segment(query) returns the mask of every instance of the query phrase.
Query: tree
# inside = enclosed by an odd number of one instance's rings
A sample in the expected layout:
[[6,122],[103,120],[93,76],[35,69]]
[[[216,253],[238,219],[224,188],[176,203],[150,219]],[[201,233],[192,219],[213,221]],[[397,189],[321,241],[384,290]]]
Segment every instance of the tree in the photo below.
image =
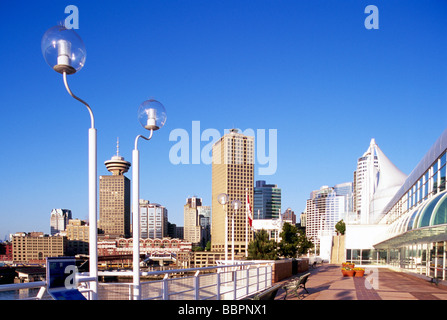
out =
[[343,220],[343,219],[338,222],[337,223],[335,226],[336,231],[342,235],[344,235],[346,230],[346,225],[344,221]]
[[277,243],[273,240],[269,240],[268,232],[263,229],[255,233],[254,240],[249,243],[248,250],[248,259],[255,260],[278,260],[277,247]]
[[308,239],[303,231],[292,225],[288,223],[284,223],[282,231],[280,234],[281,240],[279,244],[279,254],[286,258],[294,258],[300,255],[307,253],[308,250],[313,247],[313,243]]

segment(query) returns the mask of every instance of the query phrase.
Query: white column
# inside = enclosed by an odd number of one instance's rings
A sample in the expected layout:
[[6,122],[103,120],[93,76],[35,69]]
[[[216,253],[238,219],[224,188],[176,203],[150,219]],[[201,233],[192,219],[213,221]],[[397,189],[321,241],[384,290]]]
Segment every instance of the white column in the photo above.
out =
[[140,300],[140,268],[139,264],[140,248],[139,242],[140,238],[140,227],[139,200],[139,151],[136,149],[134,149],[132,155],[132,167],[133,165],[132,174],[132,222],[133,244],[133,272],[134,300]]
[[92,299],[96,301],[98,290],[98,265],[97,242],[97,177],[97,132],[95,128],[90,128],[88,134],[88,186],[89,199],[88,203],[89,211],[89,277],[95,277],[96,280],[89,283],[92,290]]

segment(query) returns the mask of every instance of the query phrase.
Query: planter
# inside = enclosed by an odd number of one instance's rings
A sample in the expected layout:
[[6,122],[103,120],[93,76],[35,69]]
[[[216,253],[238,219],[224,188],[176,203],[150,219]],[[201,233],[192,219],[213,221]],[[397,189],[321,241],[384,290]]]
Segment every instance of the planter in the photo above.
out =
[[355,277],[363,277],[364,275],[364,271],[355,271]]
[[346,270],[345,273],[346,271],[346,276],[350,277],[354,277],[355,271],[353,270]]

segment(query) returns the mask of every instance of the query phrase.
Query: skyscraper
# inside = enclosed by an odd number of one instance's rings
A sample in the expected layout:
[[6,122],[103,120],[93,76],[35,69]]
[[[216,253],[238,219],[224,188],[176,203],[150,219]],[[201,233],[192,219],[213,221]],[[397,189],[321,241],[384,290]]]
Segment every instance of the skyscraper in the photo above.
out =
[[256,185],[254,189],[254,200],[253,209],[254,219],[278,219],[281,209],[281,189],[277,185],[273,184],[267,184],[264,180],[256,181]]
[[198,209],[202,204],[202,199],[194,196],[187,199],[187,203],[184,206],[184,239],[191,242],[195,245],[200,244],[201,240],[201,233],[200,218],[198,213]]
[[104,163],[112,175],[99,176],[99,216],[100,220],[99,225],[104,234],[117,237],[130,237],[130,180],[124,174],[131,166],[130,162],[125,161],[123,157],[119,156],[119,146],[117,143],[117,154]]
[[168,210],[163,206],[159,204],[155,203],[150,203],[149,201],[140,199],[139,205],[140,207],[140,237],[142,238],[161,239],[168,236]]
[[62,231],[65,231],[69,220],[72,219],[72,215],[71,210],[65,209],[52,209],[51,213],[50,214],[50,235],[54,235]]
[[[335,224],[346,216],[349,204],[352,202],[352,192],[348,192],[350,187],[352,190],[352,183],[347,183],[333,187],[323,186],[318,190],[312,191],[310,197],[307,201],[306,206],[306,235],[308,238],[312,238],[312,242],[318,247],[320,243],[320,239],[322,235],[335,235]],[[340,192],[338,195],[337,191]]]
[[[246,201],[247,193],[250,200],[250,204],[252,207],[254,176],[254,137],[246,136],[238,132],[238,129],[231,129],[230,133],[226,134],[213,145],[212,152],[212,216],[211,231],[212,251],[225,251],[225,237],[227,237],[228,243],[228,252],[232,252],[232,221],[234,218],[234,232],[235,254],[246,252],[246,244],[252,240],[253,235],[247,223],[246,208]],[[217,201],[217,196],[222,193],[226,193],[229,197],[229,203],[224,206],[220,205]],[[232,200],[240,200],[241,206],[236,213],[231,204]],[[227,225],[225,225],[225,215],[227,211],[228,219]]]

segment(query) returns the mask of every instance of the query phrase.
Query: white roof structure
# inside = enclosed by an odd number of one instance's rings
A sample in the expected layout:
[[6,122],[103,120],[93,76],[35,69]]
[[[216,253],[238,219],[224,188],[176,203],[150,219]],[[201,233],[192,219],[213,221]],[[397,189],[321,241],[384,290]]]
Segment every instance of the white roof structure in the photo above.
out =
[[377,145],[375,143],[375,150],[378,158],[379,170],[376,175],[376,189],[373,195],[370,205],[370,222],[375,223],[381,218],[381,214],[383,210],[406,180],[407,176],[391,162]]

